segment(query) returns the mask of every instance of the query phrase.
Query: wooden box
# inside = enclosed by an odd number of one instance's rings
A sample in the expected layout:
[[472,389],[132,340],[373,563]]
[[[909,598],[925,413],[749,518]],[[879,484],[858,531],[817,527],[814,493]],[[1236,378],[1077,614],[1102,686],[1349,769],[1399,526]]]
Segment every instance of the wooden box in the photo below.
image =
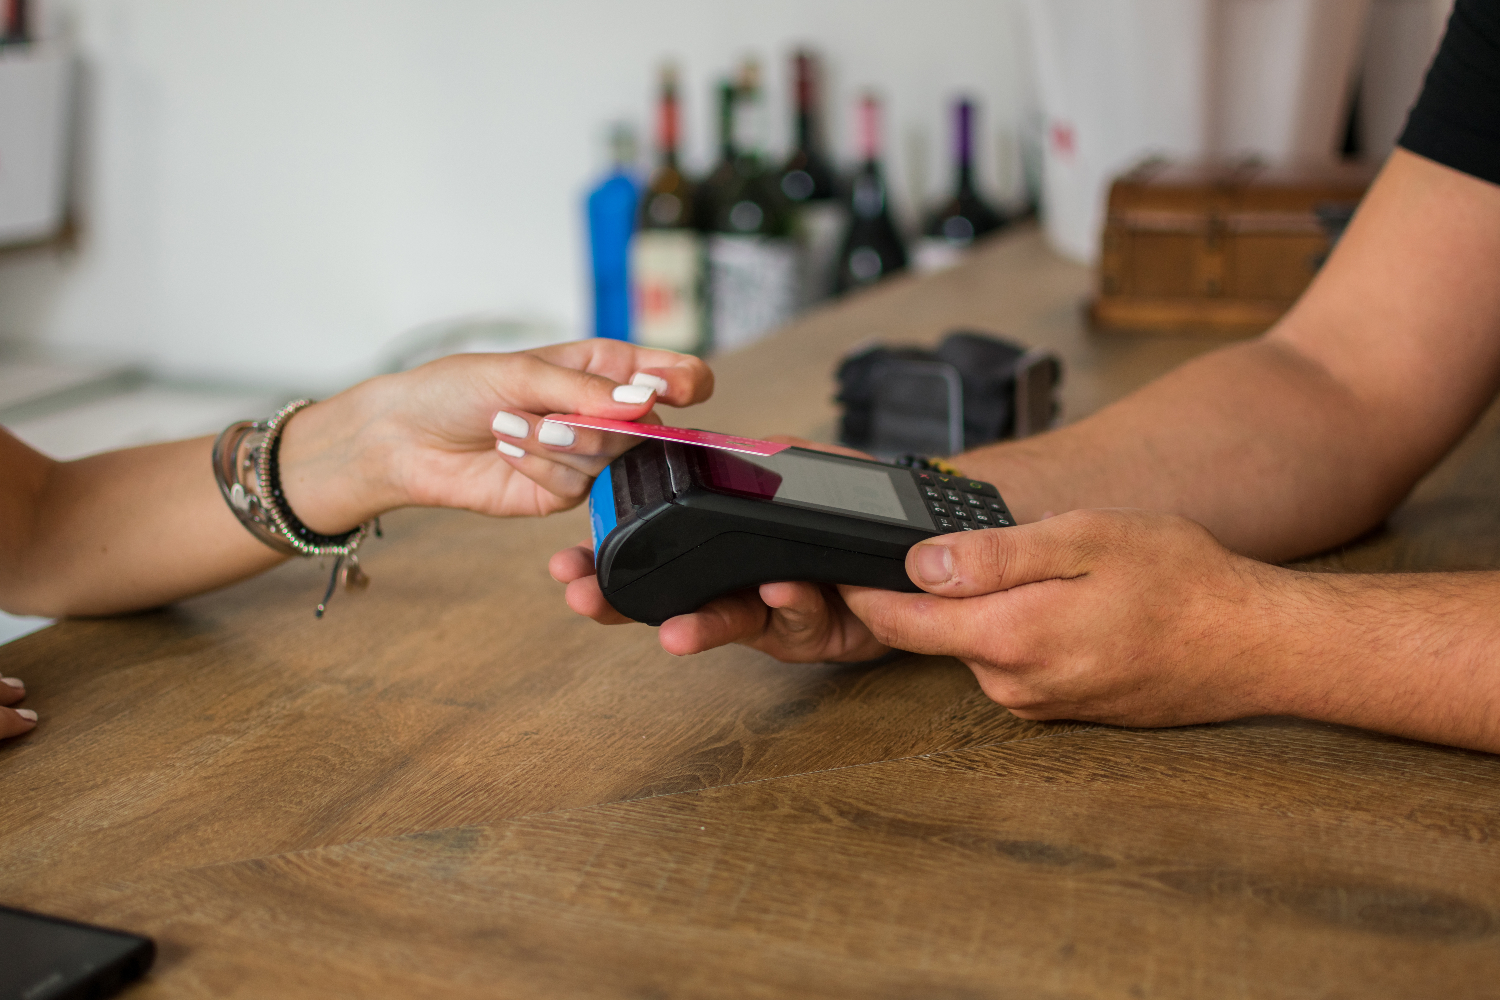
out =
[[1256,332],[1273,324],[1305,289],[1331,248],[1329,221],[1358,203],[1374,174],[1364,165],[1336,164],[1318,167],[1269,167],[1254,163],[1173,163],[1153,159],[1116,180],[1111,187],[1101,251],[1098,293],[1090,308],[1091,321],[1099,328],[1143,330],[1222,329],[1228,332]]

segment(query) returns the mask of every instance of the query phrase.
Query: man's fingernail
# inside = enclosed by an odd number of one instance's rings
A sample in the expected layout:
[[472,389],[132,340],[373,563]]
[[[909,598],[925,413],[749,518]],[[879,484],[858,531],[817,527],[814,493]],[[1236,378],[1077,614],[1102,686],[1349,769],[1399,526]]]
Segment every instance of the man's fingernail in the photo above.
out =
[[953,574],[953,562],[951,552],[948,546],[935,544],[918,545],[915,562],[917,573],[922,582],[929,584],[940,584],[949,581]]
[[497,413],[492,422],[492,428],[497,433],[516,438],[524,438],[530,433],[530,426],[525,419],[509,412],[502,411]]
[[511,457],[518,458],[524,457],[526,453],[524,449],[515,446],[503,441],[498,441],[496,444],[497,449],[502,453]]
[[575,441],[575,434],[572,428],[564,424],[544,420],[539,427],[537,434],[538,441],[547,445],[560,446],[571,446]]
[[36,722],[38,718],[37,714],[35,711],[28,709],[22,708],[20,709],[15,709],[16,714],[29,721]]
[[17,689],[24,689],[24,682],[17,678],[4,677],[0,677],[0,683],[3,683]]
[[662,378],[648,373],[638,372],[632,376],[630,384],[634,386],[645,386],[651,388],[659,395],[667,392],[669,388],[668,382]]
[[639,404],[648,401],[653,395],[655,391],[652,387],[644,385],[622,385],[616,387],[612,393],[612,398],[617,402],[629,404]]

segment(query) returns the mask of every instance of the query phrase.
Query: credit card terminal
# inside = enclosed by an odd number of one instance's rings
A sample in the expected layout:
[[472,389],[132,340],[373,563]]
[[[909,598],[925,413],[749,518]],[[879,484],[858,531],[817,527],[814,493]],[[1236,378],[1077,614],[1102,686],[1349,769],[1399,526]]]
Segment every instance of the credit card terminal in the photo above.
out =
[[912,544],[948,532],[1013,527],[1014,519],[994,487],[988,483],[793,447],[769,456],[743,454],[648,439],[620,456],[596,478],[589,501],[597,578],[606,600],[623,615],[651,625],[693,611],[717,597],[766,582],[799,581],[852,584],[908,592],[918,591],[905,572],[904,559]]

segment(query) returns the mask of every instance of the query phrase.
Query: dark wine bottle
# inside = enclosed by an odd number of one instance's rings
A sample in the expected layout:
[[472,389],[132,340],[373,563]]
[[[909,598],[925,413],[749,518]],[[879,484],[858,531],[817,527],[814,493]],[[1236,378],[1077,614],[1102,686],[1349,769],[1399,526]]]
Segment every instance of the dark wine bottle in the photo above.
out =
[[814,202],[835,199],[837,194],[837,175],[832,165],[823,153],[823,139],[820,123],[818,95],[817,60],[810,51],[801,50],[794,54],[796,146],[782,170],[780,181],[781,192],[794,203]]
[[759,79],[758,65],[753,61],[746,61],[734,91],[730,120],[731,140],[725,151],[730,156],[733,167],[721,189],[715,193],[710,228],[716,232],[784,237],[790,234],[792,227],[791,205],[779,190],[776,176],[768,169],[765,153],[766,114]]
[[679,161],[680,108],[678,100],[676,68],[668,65],[662,68],[657,110],[656,133],[659,161],[641,201],[638,225],[639,230],[685,228],[693,225],[695,185],[681,172]]
[[965,248],[978,238],[1005,225],[1002,216],[984,201],[975,190],[972,165],[973,135],[973,103],[963,98],[954,105],[954,137],[955,191],[952,197],[930,213],[924,226],[924,236],[941,240],[956,249]]
[[713,187],[704,202],[710,211],[708,248],[712,342],[716,350],[731,349],[751,343],[791,318],[797,307],[798,253],[792,237],[793,221],[791,206],[778,189],[778,173],[767,168],[764,150],[765,116],[756,63],[747,62],[733,91],[727,118],[729,140],[723,150],[733,169],[726,171],[716,168],[708,183]]
[[796,146],[781,170],[779,183],[782,194],[793,203],[802,255],[799,301],[805,307],[827,298],[832,289],[835,268],[848,216],[845,206],[838,197],[838,179],[836,171],[826,155],[821,112],[819,62],[812,52],[800,49],[793,58],[795,104]]
[[704,310],[704,266],[702,238],[693,227],[697,197],[694,184],[682,173],[679,163],[680,114],[675,67],[667,66],[662,70],[657,113],[658,165],[640,202],[636,233],[630,250],[635,313],[632,338],[643,345],[699,354],[707,348],[707,331]]
[[859,141],[862,164],[850,182],[848,202],[850,222],[842,247],[835,279],[835,292],[842,293],[856,287],[871,284],[908,266],[906,248],[890,216],[887,192],[879,160],[880,142],[879,103],[873,95],[866,95],[861,101],[859,109]]
[[735,183],[735,165],[734,124],[737,95],[737,89],[734,83],[724,79],[718,86],[719,157],[711,171],[698,185],[694,209],[694,220],[697,228],[704,233],[712,231],[714,218],[719,202],[729,195],[729,188]]

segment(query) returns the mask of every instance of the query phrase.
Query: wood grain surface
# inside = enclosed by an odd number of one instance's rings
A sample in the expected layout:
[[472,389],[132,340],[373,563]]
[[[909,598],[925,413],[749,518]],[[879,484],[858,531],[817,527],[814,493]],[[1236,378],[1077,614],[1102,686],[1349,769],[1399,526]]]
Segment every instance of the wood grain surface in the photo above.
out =
[[[676,660],[644,625],[606,629],[570,614],[545,570],[546,555],[586,534],[580,511],[540,521],[497,521],[445,511],[394,514],[366,561],[375,585],[313,620],[319,568],[293,563],[253,581],[149,615],[64,623],[0,648],[0,673],[23,676],[43,723],[29,738],[0,744],[0,902],[149,933],[162,948],[155,971],[131,996],[937,997],[1485,997],[1500,978],[1500,759],[1281,718],[1156,732],[1019,721],[987,700],[955,660],[912,657],[874,668],[782,665],[739,647]],[[1030,229],[991,243],[953,272],[896,281],[818,312],[754,348],[716,361],[717,398],[679,421],[739,434],[833,435],[832,368],[862,338],[931,342],[956,326],[1001,332],[1058,350],[1067,363],[1066,414],[1080,417],[1221,340],[1088,335],[1081,320],[1088,272],[1050,256]],[[1500,411],[1492,412],[1379,533],[1307,564],[1327,571],[1500,566]]]

